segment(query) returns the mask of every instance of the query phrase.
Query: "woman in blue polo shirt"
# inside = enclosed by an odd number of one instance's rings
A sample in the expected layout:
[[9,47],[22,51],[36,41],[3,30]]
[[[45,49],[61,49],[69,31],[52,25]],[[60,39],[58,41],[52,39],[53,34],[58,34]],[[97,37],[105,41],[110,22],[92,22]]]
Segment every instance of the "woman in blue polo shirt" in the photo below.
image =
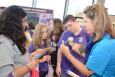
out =
[[91,52],[87,62],[86,66],[82,63],[76,59],[70,54],[69,49],[68,47],[63,44],[61,44],[61,48],[62,52],[76,68],[77,69],[82,73],[87,76],[96,77],[115,77],[115,46],[114,48],[115,42],[115,34],[112,28],[112,26],[108,15],[106,9],[103,5],[99,4],[95,4],[95,5],[88,6],[84,11],[84,19],[86,27],[86,31],[87,29],[90,33],[95,34],[95,37],[93,41],[95,44],[91,50]]

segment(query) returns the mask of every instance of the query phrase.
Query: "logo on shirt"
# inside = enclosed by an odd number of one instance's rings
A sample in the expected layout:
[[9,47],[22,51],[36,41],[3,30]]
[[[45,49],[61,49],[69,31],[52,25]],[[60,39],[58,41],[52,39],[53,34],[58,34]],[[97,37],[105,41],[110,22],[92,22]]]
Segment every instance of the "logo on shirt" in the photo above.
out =
[[73,37],[69,37],[68,40],[68,42],[73,42]]
[[79,37],[78,42],[81,43],[83,42],[83,38],[81,37]]
[[68,43],[71,47],[74,43],[73,40],[73,37],[69,37],[68,40],[67,44]]

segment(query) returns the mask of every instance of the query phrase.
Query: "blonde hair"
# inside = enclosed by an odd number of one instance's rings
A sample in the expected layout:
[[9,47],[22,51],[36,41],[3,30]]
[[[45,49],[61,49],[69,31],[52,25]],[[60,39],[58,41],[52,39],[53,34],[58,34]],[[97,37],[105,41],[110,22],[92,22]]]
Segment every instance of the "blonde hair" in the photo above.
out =
[[[42,40],[43,42],[42,37],[42,33],[41,33],[43,28],[47,28],[48,30],[48,26],[45,24],[37,24],[33,35],[33,45],[35,49],[41,48],[42,44]],[[48,31],[48,35],[45,41],[45,42],[48,46],[49,35],[49,32]]]
[[95,33],[95,37],[94,42],[96,42],[100,40],[100,38],[101,40],[105,32],[109,33],[112,38],[114,38],[115,36],[115,34],[112,28],[111,22],[107,12],[107,10],[103,5],[99,4],[96,4],[86,7],[85,11],[84,9],[84,14],[89,18],[94,21],[95,29],[96,30]]

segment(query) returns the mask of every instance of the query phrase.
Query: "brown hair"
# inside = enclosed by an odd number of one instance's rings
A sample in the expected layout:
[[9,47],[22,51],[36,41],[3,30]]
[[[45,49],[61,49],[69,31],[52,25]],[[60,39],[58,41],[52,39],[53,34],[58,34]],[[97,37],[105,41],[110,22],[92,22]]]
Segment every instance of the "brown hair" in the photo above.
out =
[[103,5],[99,4],[96,4],[89,6],[84,10],[84,14],[89,18],[94,21],[96,31],[95,32],[95,37],[94,42],[99,41],[103,36],[105,32],[109,33],[112,38],[114,38],[115,36],[115,34],[112,28],[112,25],[109,17],[106,9]]
[[[48,26],[45,24],[37,24],[33,35],[33,45],[35,49],[41,48],[42,42],[43,41],[42,38],[42,33],[41,33],[43,28],[47,28],[48,30]],[[45,44],[46,42],[48,46],[49,35],[49,31],[48,33],[48,36],[46,40],[45,39]]]
[[53,23],[54,25],[54,32],[59,33],[61,32],[62,34],[63,30],[63,24],[61,20],[59,19],[54,19]]
[[69,21],[74,21],[74,23],[76,19],[73,15],[69,14],[71,15],[68,15],[64,18],[63,23],[64,24],[68,22]]
[[63,33],[64,29],[62,21],[59,19],[57,18],[53,20],[54,29],[53,31],[53,35],[55,35],[56,39],[55,37],[55,42],[58,42],[60,38],[62,33]]

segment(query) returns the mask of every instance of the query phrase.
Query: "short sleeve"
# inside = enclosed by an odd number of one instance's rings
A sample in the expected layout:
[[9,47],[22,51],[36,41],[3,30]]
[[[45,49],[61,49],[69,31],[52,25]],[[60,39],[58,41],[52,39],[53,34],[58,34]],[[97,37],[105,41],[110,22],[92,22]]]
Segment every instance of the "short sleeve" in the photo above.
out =
[[111,53],[109,51],[108,47],[100,46],[95,47],[97,46],[93,47],[92,52],[91,50],[91,55],[89,56],[88,61],[86,65],[88,69],[94,72],[94,74],[101,76],[105,69],[106,69],[107,65],[109,62],[111,58]]
[[33,43],[31,42],[28,48],[28,52],[31,53],[35,51],[35,48],[33,47]]
[[7,45],[3,43],[4,44],[0,44],[0,77],[4,77],[2,76],[6,77],[6,75],[7,75],[11,72],[13,71],[14,59],[14,55],[12,47],[9,46],[11,45]]
[[61,44],[62,44],[62,40],[66,41],[65,40],[67,32],[63,32],[57,45],[59,49]]

